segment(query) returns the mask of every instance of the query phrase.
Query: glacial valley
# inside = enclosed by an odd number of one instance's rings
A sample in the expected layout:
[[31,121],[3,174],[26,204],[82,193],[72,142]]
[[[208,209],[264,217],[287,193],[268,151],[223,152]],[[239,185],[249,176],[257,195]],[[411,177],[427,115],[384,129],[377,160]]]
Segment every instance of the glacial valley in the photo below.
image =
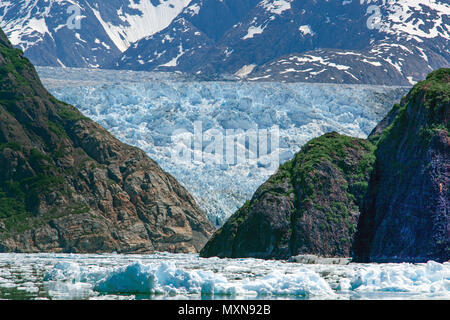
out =
[[[277,170],[277,165],[267,166],[260,155],[248,156],[246,160],[232,164],[210,161],[211,155],[206,152],[208,143],[204,140],[202,160],[195,158],[183,161],[173,155],[176,148],[174,131],[184,131],[193,140],[195,123],[201,123],[203,135],[219,132],[233,136],[238,148],[249,149],[248,144],[240,146],[238,136],[251,130],[270,130],[279,126],[279,151],[279,162],[283,163],[291,158],[309,140],[331,131],[364,139],[397,101],[408,91],[409,87],[292,83],[223,81],[197,81],[175,73],[163,73],[43,67],[37,67],[37,71],[47,89],[57,98],[75,106],[85,115],[98,122],[122,141],[141,148],[163,168],[183,184],[207,213],[209,218],[218,227],[246,201],[265,180]],[[184,145],[188,149],[193,149],[192,145]]]

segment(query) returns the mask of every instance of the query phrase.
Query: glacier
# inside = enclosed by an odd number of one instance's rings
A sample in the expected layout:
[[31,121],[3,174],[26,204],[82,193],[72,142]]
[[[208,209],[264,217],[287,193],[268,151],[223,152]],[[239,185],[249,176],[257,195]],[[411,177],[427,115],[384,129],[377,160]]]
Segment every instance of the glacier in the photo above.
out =
[[[75,106],[85,115],[99,123],[123,142],[141,148],[163,168],[184,185],[215,225],[219,226],[246,201],[267,178],[275,172],[277,166],[267,166],[262,154],[250,155],[249,140],[238,139],[241,134],[252,130],[270,130],[276,125],[279,129],[279,142],[277,152],[280,164],[288,160],[309,140],[330,131],[334,131],[351,136],[365,138],[390,109],[410,88],[403,87],[265,82],[213,81],[200,81],[175,73],[160,73],[66,68],[36,67],[44,85],[57,98]],[[237,144],[236,148],[245,150],[248,160],[234,163],[208,161],[208,154],[203,153],[203,158],[194,157],[183,159],[173,156],[181,142],[174,140],[175,132],[184,132],[181,136],[190,139],[181,146],[195,154],[194,123],[202,123],[202,133],[217,132],[230,135]],[[208,147],[203,140],[203,152]]]
[[190,4],[191,0],[138,1],[120,0],[101,1],[97,0],[17,0],[11,1],[2,0],[0,4],[0,26],[14,45],[22,49],[27,57],[31,59],[36,65],[71,66],[88,66],[94,69],[107,64],[119,54],[126,51],[129,47],[139,40],[157,33],[169,26],[174,19]]
[[433,261],[417,264],[406,263],[333,265],[325,264],[305,264],[275,260],[201,258],[196,254],[182,254],[160,253],[147,255],[95,254],[73,254],[51,253],[29,254],[6,253],[0,255],[0,299],[97,299],[108,300],[131,299],[300,299],[330,299],[334,300],[351,299],[450,299],[450,262],[438,263]]

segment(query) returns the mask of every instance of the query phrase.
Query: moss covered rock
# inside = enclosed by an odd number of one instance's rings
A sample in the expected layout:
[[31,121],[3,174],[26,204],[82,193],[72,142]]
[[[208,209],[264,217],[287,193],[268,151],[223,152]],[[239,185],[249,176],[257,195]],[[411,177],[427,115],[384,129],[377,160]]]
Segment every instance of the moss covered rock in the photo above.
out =
[[378,142],[375,168],[370,182],[369,189],[362,205],[362,212],[355,244],[355,258],[362,262],[424,262],[428,260],[446,261],[450,259],[450,216],[449,212],[450,150],[449,122],[450,118],[450,69],[440,69],[430,74],[427,79],[415,85],[408,95],[402,99],[401,103],[395,106],[389,115],[393,120],[384,122],[375,130]]

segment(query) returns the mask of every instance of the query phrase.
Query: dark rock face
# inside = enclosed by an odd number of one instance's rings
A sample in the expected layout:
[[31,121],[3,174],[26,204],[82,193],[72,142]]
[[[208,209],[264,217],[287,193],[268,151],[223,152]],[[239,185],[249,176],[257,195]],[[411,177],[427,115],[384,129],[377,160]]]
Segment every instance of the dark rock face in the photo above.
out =
[[157,251],[186,252],[197,252],[213,232],[213,227],[188,193],[173,177],[166,173],[141,150],[121,143],[100,126],[84,116],[73,107],[58,101],[44,89],[33,67],[19,50],[13,48],[0,30],[0,252],[101,252],[142,253]]
[[446,261],[450,259],[450,218],[449,214],[450,146],[449,128],[450,104],[450,69],[441,69],[430,74],[425,81],[418,83],[402,101],[400,105],[396,105],[388,117],[396,116],[391,124],[387,126],[388,120],[381,123],[387,128],[382,131],[378,128],[373,132],[380,137],[376,154],[376,164],[367,195],[364,201],[355,244],[355,256],[358,261],[367,262],[398,262],[402,261],[421,262],[429,260]]
[[362,199],[365,192],[374,160],[373,154],[374,146],[366,140],[347,137],[334,133],[330,133],[312,140],[306,144],[294,159],[281,166],[276,174],[260,187],[251,199],[226,222],[200,252],[203,257],[217,256],[222,257],[247,257],[284,259],[294,255],[307,253],[331,257],[349,257],[359,215],[358,205]]

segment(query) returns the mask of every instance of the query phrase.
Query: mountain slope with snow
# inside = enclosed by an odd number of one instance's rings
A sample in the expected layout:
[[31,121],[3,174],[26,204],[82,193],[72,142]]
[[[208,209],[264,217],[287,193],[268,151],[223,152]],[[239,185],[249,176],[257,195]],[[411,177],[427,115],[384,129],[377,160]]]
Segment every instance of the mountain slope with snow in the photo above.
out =
[[30,60],[38,65],[84,67],[100,67],[115,59],[122,52],[128,49],[130,44],[155,33],[167,27],[178,14],[189,4],[191,0],[110,0],[106,1],[94,0],[16,0],[12,1],[0,1],[0,25],[14,45],[22,49]]
[[155,35],[143,38],[132,46],[116,61],[107,68],[141,70],[178,70],[186,72],[190,72],[196,69],[208,59],[209,52],[215,45],[234,24],[239,22],[260,0],[193,0],[169,26]]
[[[191,72],[208,76],[219,74],[228,74],[249,80],[384,84],[410,85],[421,79],[433,69],[450,65],[450,4],[444,0],[433,0],[425,2],[417,0],[390,1],[382,0],[339,1],[261,0],[244,7],[248,10],[221,36],[208,34],[209,28],[193,22],[206,11],[204,2],[192,3],[180,16],[196,27],[195,32],[205,34],[211,44],[187,48],[185,60],[180,51],[170,49],[180,46],[180,42],[160,42],[161,38],[169,33],[172,38],[179,39],[192,38],[192,30],[175,29],[170,26],[153,37],[141,40],[133,47],[123,53],[115,66],[120,69],[157,70],[168,61],[178,56],[177,63],[163,70]],[[151,63],[138,64],[136,56],[150,57]],[[164,60],[154,63],[154,55],[164,55]],[[223,3],[217,0],[205,3]]]

